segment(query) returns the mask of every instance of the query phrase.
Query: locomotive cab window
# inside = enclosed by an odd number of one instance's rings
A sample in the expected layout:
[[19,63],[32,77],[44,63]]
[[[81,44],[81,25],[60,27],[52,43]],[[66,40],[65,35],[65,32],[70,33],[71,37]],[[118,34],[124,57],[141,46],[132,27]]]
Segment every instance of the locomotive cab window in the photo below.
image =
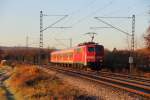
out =
[[103,47],[98,46],[97,48],[96,46],[96,52],[101,52],[99,51],[103,50]]
[[94,47],[88,47],[88,51],[90,52],[94,52],[95,51]]

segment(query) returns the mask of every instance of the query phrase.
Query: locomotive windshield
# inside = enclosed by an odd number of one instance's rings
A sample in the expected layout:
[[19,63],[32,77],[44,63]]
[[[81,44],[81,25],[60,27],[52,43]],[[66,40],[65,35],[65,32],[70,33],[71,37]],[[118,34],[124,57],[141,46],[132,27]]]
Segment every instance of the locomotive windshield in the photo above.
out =
[[101,52],[99,51],[103,50],[103,47],[101,46],[96,46],[96,52]]
[[97,52],[97,53],[102,51],[103,50],[103,46],[97,46],[93,47],[88,47],[88,52]]
[[93,47],[88,47],[88,51],[90,52],[94,52],[95,50],[95,48]]

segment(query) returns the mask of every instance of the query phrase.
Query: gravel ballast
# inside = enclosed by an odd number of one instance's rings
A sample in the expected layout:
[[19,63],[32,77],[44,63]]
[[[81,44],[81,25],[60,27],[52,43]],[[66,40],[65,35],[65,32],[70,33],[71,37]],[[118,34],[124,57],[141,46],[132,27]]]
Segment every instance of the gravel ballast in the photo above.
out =
[[109,86],[95,82],[89,80],[74,76],[65,74],[52,70],[47,71],[47,70],[42,68],[44,71],[52,75],[54,75],[58,77],[64,81],[68,82],[69,84],[82,90],[87,92],[88,94],[96,96],[98,99],[103,100],[149,100],[149,99],[142,96],[137,95],[123,90]]

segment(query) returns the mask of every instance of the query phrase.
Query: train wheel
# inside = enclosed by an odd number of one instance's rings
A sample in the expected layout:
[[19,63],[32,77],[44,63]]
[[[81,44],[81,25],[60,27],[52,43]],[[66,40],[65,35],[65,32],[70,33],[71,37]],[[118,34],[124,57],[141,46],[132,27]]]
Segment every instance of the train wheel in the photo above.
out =
[[75,69],[78,69],[78,67],[76,63],[75,65]]
[[80,64],[77,64],[77,69],[80,70]]

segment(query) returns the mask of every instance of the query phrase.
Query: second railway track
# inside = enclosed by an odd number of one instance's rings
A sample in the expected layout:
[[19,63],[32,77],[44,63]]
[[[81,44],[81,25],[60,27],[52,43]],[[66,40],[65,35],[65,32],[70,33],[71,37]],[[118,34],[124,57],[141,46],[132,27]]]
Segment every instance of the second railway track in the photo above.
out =
[[60,67],[58,68],[59,67],[47,66],[43,66],[45,67],[41,67],[39,68],[43,68],[48,71],[49,69],[57,71],[61,73],[62,73],[75,76],[86,79],[96,82],[107,85],[118,88],[125,90],[129,92],[130,92],[150,98],[150,86],[149,82],[150,82],[148,79],[141,78],[141,79],[140,81],[140,77],[138,77],[132,76],[132,77],[127,75],[123,76],[125,75],[116,74],[110,73],[112,74],[104,73],[106,74],[102,73],[104,74],[97,73],[97,74],[86,72],[80,71],[69,69],[65,69]]

